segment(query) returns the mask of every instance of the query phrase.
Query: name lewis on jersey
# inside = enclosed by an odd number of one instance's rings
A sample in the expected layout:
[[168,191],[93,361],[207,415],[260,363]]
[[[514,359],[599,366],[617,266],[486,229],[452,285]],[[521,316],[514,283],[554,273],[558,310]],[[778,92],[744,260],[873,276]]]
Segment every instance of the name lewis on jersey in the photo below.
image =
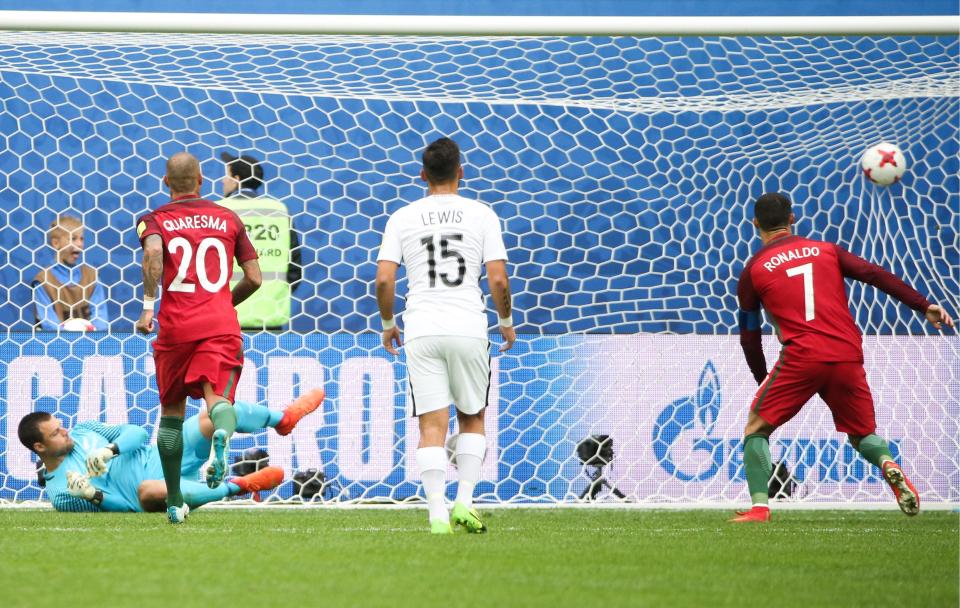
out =
[[207,215],[199,215],[195,215],[165,220],[164,219],[163,224],[164,229],[168,231],[196,229],[201,229],[218,230],[225,233],[227,232],[227,225],[225,219]]
[[764,262],[763,267],[770,272],[774,271],[777,267],[784,263],[795,260],[819,256],[821,250],[816,246],[796,248],[780,252],[770,258],[768,261]]
[[421,214],[421,219],[424,226],[441,224],[458,223],[462,223],[462,210],[450,209],[452,210],[439,211],[435,212],[433,211]]

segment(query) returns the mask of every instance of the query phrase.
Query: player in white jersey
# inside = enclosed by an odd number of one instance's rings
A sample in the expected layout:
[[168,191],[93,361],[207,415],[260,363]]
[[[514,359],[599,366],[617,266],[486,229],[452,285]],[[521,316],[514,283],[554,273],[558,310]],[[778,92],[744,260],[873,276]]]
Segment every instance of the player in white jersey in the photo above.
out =
[[[428,505],[432,533],[452,533],[451,524],[463,526],[470,533],[487,531],[472,503],[474,489],[478,481],[486,448],[483,419],[490,385],[490,361],[486,309],[479,283],[482,269],[485,264],[490,291],[500,318],[501,352],[508,350],[516,339],[512,324],[510,288],[506,270],[507,257],[498,217],[488,206],[456,194],[463,175],[458,145],[449,138],[440,138],[424,150],[421,178],[428,183],[429,195],[397,211],[388,220],[378,258],[376,293],[383,326],[383,346],[395,356],[403,341],[393,315],[396,274],[401,262],[407,265],[408,287],[404,317],[405,346],[413,416],[418,417],[420,433],[417,460]],[[454,450],[458,473],[457,497],[449,515],[444,500],[447,463],[445,444],[451,402],[456,406],[459,430]]]

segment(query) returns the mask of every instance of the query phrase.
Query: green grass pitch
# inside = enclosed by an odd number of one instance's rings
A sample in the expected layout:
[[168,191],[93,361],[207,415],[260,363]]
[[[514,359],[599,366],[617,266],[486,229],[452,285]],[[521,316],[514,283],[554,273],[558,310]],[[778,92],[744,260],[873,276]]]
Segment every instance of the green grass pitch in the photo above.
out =
[[163,515],[60,514],[47,511],[0,510],[0,602],[4,607],[247,606],[382,606],[386,607],[519,606],[737,606],[937,606],[958,606],[958,513],[927,511],[912,519],[890,511],[783,511],[771,525],[726,525],[727,512],[590,509],[501,509],[484,512],[490,534],[438,537],[425,532],[426,515],[420,510],[207,509],[193,513],[185,526],[170,526]]

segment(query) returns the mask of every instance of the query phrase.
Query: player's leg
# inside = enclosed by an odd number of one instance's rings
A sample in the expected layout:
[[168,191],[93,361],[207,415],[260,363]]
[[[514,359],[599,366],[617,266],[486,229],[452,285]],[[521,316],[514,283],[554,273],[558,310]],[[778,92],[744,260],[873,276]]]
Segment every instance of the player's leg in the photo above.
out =
[[[240,492],[239,487],[228,482],[215,489],[208,488],[205,484],[181,478],[180,487],[183,501],[190,509],[194,509],[202,505]],[[144,512],[164,512],[167,508],[167,492],[165,484],[158,480],[146,480],[138,487],[138,496],[140,505]]]
[[791,361],[782,356],[758,389],[752,402],[747,424],[744,431],[744,468],[752,505],[750,511],[740,512],[730,521],[734,523],[759,522],[770,521],[769,501],[769,483],[773,470],[772,458],[768,439],[775,429],[792,419],[819,388],[821,381],[818,376],[820,364]]
[[411,393],[412,416],[417,416],[420,436],[416,457],[425,496],[427,500],[430,525],[432,533],[445,534],[451,533],[450,521],[445,502],[447,459],[444,446],[449,420],[449,406],[452,401],[448,381],[442,359],[438,355],[434,337],[422,337],[406,343],[407,367]]
[[481,533],[487,530],[473,506],[473,494],[480,477],[482,465],[486,452],[486,442],[484,424],[484,413],[489,393],[490,373],[489,341],[469,338],[455,338],[448,341],[447,350],[447,367],[451,390],[457,410],[459,430],[454,450],[458,476],[458,491],[451,514],[452,523],[463,527],[470,533]]
[[214,488],[221,484],[228,470],[228,456],[230,439],[236,429],[237,421],[233,403],[233,399],[242,369],[243,360],[241,336],[216,336],[198,343],[193,353],[184,383],[191,388],[191,395],[203,398],[206,403],[210,419],[214,427],[211,443],[210,457],[204,470],[208,486]]
[[831,410],[837,430],[847,434],[853,447],[869,462],[879,468],[894,494],[900,508],[906,514],[911,516],[919,513],[920,501],[919,494],[899,465],[895,462],[887,441],[876,434],[875,410],[872,396],[862,363],[835,363],[832,368],[829,380],[819,393]]
[[445,449],[443,445],[449,420],[449,412],[444,408],[421,414],[418,418],[420,438],[416,455],[417,461],[428,509],[428,516],[432,532],[442,534],[451,533],[450,520],[445,501],[447,461]]
[[181,472],[181,464],[183,453],[183,438],[182,434],[185,410],[184,365],[190,360],[186,353],[191,345],[159,345],[154,342],[154,354],[156,373],[156,379],[160,396],[161,410],[157,439],[157,446],[166,489],[168,517],[171,523],[183,523],[188,513],[180,490]]
[[[228,480],[216,488],[211,489],[203,483],[187,480],[181,480],[181,492],[185,503],[191,509],[231,496],[272,489],[281,484],[284,476],[282,469],[275,467],[266,467],[246,476],[233,478]],[[158,480],[143,481],[137,491],[141,507],[146,512],[163,512],[167,507],[166,500],[167,494],[165,484]]]

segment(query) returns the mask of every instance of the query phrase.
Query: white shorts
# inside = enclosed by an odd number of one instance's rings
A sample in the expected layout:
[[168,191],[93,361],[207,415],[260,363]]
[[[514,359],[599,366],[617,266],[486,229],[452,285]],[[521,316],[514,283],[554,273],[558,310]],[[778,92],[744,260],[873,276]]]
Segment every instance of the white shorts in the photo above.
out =
[[479,413],[487,404],[490,382],[490,364],[489,341],[485,339],[457,336],[424,336],[415,339],[405,345],[407,369],[411,392],[412,415],[416,416],[449,407],[452,402],[461,413],[472,415]]

